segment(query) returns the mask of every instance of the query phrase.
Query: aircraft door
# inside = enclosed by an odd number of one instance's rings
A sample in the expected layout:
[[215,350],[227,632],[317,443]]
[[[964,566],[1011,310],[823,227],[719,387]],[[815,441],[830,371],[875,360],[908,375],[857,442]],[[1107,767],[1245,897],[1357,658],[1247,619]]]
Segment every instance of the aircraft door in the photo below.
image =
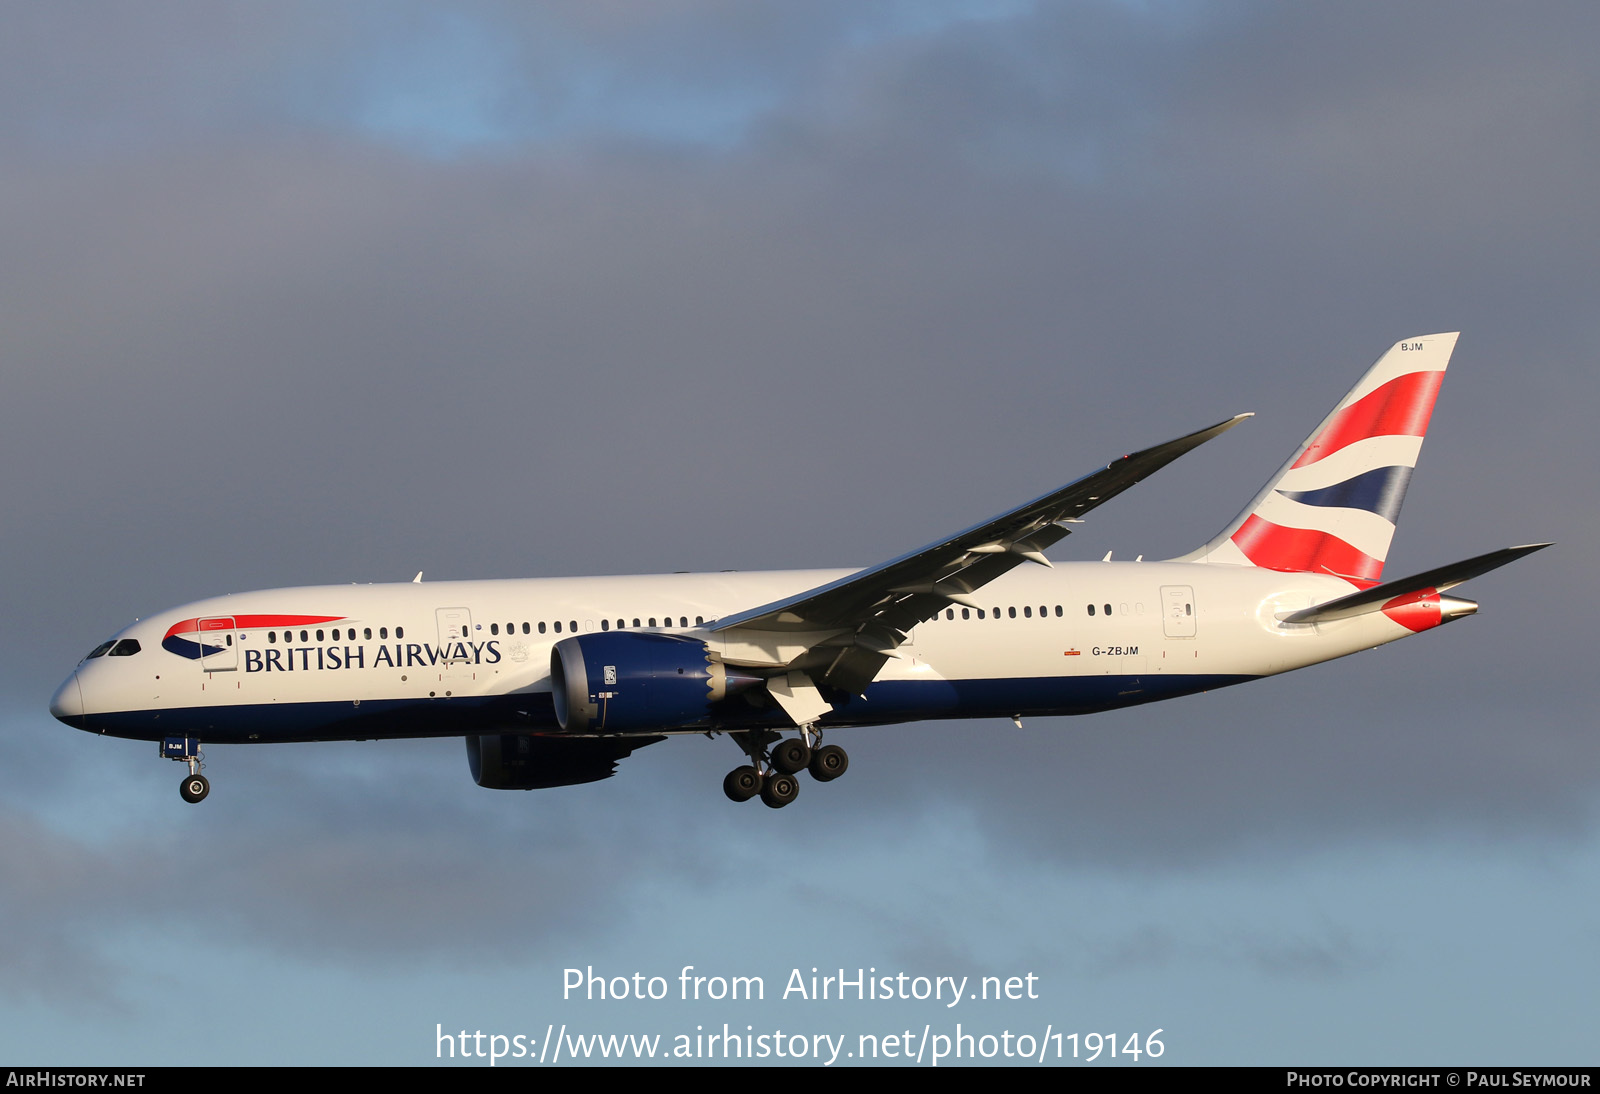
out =
[[207,672],[236,671],[238,666],[237,638],[234,617],[213,617],[198,620],[196,637],[202,651],[200,662],[202,670]]
[[1197,624],[1193,590],[1191,586],[1161,586],[1164,635],[1168,638],[1192,638],[1196,636]]
[[443,649],[446,664],[471,663],[472,624],[470,610],[463,607],[436,609],[436,615],[439,645]]

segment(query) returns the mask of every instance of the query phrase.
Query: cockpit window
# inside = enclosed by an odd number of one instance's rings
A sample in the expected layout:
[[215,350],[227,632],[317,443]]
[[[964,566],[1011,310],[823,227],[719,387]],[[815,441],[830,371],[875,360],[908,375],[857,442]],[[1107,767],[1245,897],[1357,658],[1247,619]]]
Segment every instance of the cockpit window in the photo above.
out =
[[139,653],[141,648],[138,641],[130,638],[118,641],[110,651],[109,656],[117,657],[130,656]]
[[92,659],[100,657],[106,654],[112,647],[115,643],[115,640],[109,640],[96,647],[86,656],[84,660]]

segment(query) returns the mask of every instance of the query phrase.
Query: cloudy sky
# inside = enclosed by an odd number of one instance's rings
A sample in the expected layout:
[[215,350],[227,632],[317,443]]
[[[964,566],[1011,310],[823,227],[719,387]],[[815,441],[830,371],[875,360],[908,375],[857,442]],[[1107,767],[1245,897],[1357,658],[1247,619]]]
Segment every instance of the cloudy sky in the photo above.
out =
[[[1600,760],[1587,614],[1595,568],[1600,120],[1594,5],[915,2],[60,4],[0,7],[0,601],[0,1063],[426,1063],[446,1031],[765,1032],[1163,1032],[1167,1061],[1187,1063],[1593,1063],[1600,963]],[[1258,417],[1097,512],[1055,558],[1182,554],[1223,525],[1370,362],[1402,336],[1463,331],[1389,563],[1396,575],[1533,539],[1558,546],[1470,585],[1480,616],[1410,642],[1241,688],[1088,719],[919,725],[851,732],[851,774],[778,813],[721,797],[733,746],[691,737],[640,752],[607,783],[523,795],[475,788],[459,740],[211,749],[212,797],[191,808],[153,745],[76,734],[48,718],[48,696],[85,651],[136,616],[216,593],[305,583],[867,565],[1012,506],[1126,452],[1247,410]],[[776,999],[792,968],[1038,978],[1038,1000],[953,1011],[924,1003],[837,1006]],[[564,968],[675,977],[682,966],[767,979],[761,1004],[563,1002]]]

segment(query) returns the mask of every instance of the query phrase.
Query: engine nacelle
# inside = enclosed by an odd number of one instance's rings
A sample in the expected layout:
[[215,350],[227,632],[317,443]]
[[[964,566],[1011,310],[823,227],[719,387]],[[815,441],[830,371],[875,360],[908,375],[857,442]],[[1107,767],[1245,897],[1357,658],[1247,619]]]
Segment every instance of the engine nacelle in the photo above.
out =
[[471,774],[478,785],[485,788],[532,790],[597,781],[615,774],[616,763],[637,748],[666,739],[662,737],[598,738],[559,738],[517,734],[491,734],[465,737]]
[[558,723],[564,731],[576,733],[618,733],[687,728],[711,724],[711,707],[732,692],[765,683],[759,678],[728,671],[720,661],[714,660],[704,642],[683,636],[621,631],[583,634],[557,642],[550,653],[553,702]]

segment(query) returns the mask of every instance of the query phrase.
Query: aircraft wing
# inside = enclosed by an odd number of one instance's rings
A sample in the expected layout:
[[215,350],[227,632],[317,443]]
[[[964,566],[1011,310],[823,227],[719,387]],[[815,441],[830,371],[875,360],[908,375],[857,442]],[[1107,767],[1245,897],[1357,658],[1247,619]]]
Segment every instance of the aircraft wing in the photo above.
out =
[[[996,517],[885,563],[781,600],[713,621],[707,629],[732,637],[743,632],[805,632],[822,635],[792,667],[808,673],[811,680],[859,695],[915,626],[955,603],[977,607],[970,594],[1026,560],[1050,566],[1042,551],[1070,533],[1064,524],[1073,522],[1197,446],[1235,426],[1250,414],[1242,414],[1194,433],[1126,456],[1091,474]],[[773,693],[788,710],[779,687]]]

